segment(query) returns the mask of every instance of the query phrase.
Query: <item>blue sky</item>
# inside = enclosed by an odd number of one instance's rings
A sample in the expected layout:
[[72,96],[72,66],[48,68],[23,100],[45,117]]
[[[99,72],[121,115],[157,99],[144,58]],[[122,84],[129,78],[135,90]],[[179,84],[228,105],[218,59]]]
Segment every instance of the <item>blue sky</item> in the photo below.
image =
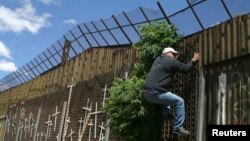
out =
[[[41,53],[57,41],[66,33],[78,24],[94,21],[98,21],[100,19],[109,19],[112,15],[116,16],[122,12],[130,12],[141,6],[147,8],[158,9],[157,0],[0,0],[0,79],[24,65]],[[193,7],[202,23],[205,28],[208,28],[230,18],[229,17],[220,0],[207,0]],[[178,16],[169,16],[170,20],[180,31],[186,35],[202,30],[190,8],[182,12],[178,13]],[[248,0],[226,0],[226,4],[233,17],[240,14],[249,13],[250,9],[249,7],[250,1]],[[159,0],[168,16],[184,8],[188,7],[187,0],[182,0],[175,1],[173,0]],[[203,0],[189,0],[192,5]]]
[[100,18],[104,19],[109,18],[113,15],[117,15],[123,11],[132,11],[140,6],[157,9],[158,8],[155,0],[0,0],[0,79],[11,72],[24,65],[35,57],[51,45],[77,24],[85,22],[100,20]]

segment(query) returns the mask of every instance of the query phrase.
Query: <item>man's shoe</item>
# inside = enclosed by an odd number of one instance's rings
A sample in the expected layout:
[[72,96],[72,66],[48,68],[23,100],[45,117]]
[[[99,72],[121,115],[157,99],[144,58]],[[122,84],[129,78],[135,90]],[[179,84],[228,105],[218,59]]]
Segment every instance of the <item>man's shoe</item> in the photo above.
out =
[[173,130],[173,133],[180,135],[190,135],[190,132],[187,130],[183,128],[180,128],[176,130]]

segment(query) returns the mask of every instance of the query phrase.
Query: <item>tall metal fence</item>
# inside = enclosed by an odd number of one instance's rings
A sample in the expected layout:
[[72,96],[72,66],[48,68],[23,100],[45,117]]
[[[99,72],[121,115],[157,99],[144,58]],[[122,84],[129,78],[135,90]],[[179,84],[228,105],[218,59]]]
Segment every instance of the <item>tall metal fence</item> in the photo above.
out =
[[[249,13],[250,9],[250,1],[246,0],[179,0],[178,6],[175,1],[169,0],[162,0],[157,2],[157,9],[151,9],[143,7],[140,7],[131,12],[123,12],[116,16],[112,15],[110,19],[101,19],[97,21],[93,21],[79,24],[66,33],[58,40],[39,55],[17,70],[7,75],[0,80],[0,92],[4,91],[24,83],[32,79],[61,64],[62,58],[64,58],[63,53],[65,46],[69,46],[69,55],[64,59],[69,60],[73,58],[77,55],[85,51],[86,49],[96,47],[112,47],[124,45],[131,45],[139,40],[139,26],[154,21],[160,22],[161,21],[165,21],[169,24],[174,24],[184,36],[188,36],[192,34],[203,30],[218,24],[224,21],[231,19],[236,16]],[[175,10],[171,8],[175,6]]]

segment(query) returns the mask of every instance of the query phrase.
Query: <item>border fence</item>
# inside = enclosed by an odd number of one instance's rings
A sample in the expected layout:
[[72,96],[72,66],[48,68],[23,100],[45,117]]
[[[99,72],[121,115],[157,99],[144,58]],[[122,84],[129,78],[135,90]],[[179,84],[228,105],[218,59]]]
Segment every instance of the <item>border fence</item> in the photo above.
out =
[[[66,61],[70,60],[80,53],[83,52],[89,48],[98,47],[112,47],[124,45],[130,45],[139,40],[139,25],[146,24],[155,21],[165,21],[169,24],[174,24],[184,36],[188,36],[192,34],[203,30],[218,24],[221,22],[231,19],[236,16],[248,13],[250,11],[249,4],[250,6],[250,1],[242,0],[181,0],[176,9],[171,9],[171,5],[176,4],[174,1],[168,0],[157,1],[157,8],[155,9],[140,7],[131,12],[123,12],[116,16],[112,15],[110,19],[101,19],[97,21],[93,21],[79,24],[74,27],[39,55],[15,71],[7,75],[0,80],[0,93],[11,88],[17,86],[37,77],[42,74]],[[64,57],[63,52],[67,47],[69,55],[65,56]]]

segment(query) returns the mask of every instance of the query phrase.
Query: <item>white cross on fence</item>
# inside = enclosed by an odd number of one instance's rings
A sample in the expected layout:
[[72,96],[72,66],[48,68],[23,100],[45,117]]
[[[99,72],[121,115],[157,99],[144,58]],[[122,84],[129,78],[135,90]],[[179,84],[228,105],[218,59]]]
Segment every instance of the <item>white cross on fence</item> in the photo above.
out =
[[68,139],[69,137],[71,141],[72,141],[74,132],[71,128],[71,131],[69,135],[68,134]]
[[51,116],[54,117],[55,117],[54,124],[54,133],[56,131],[57,119],[57,115],[61,113],[56,110],[58,110],[58,106],[56,106],[56,108],[55,113]]
[[97,114],[99,114],[103,112],[101,111],[97,111],[98,107],[98,103],[96,102],[95,112],[90,113],[91,115],[95,115],[95,121],[94,134],[94,138],[96,138],[96,134],[97,124]]
[[93,124],[92,119],[91,119],[89,124],[87,125],[91,126],[89,128],[89,141],[91,140],[91,131]]

